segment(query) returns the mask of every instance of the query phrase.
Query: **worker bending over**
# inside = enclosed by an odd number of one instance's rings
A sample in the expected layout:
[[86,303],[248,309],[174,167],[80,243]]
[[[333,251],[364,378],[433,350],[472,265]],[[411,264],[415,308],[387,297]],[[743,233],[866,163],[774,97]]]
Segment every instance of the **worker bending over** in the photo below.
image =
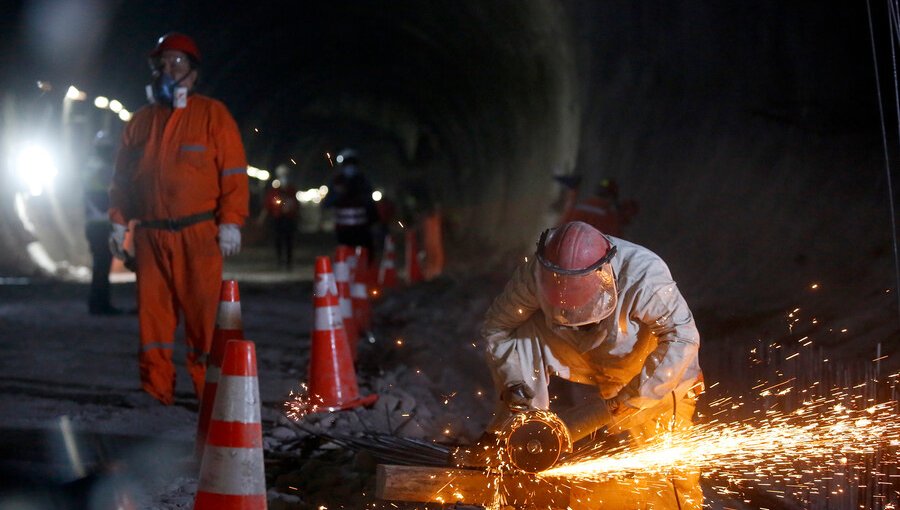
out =
[[[528,409],[550,409],[549,384],[552,376],[594,387],[593,402],[569,410],[555,410],[569,427],[573,441],[598,432],[624,435],[631,446],[638,447],[652,441],[662,433],[690,428],[702,379],[698,358],[700,337],[691,313],[662,259],[645,247],[606,235],[586,223],[574,221],[542,233],[535,254],[520,265],[487,312],[482,332],[487,345],[487,359],[500,400],[493,420],[479,444],[458,456],[458,465],[484,465],[484,454],[490,454],[491,432],[496,432],[510,413]],[[604,502],[602,508],[701,508],[702,500],[698,474],[673,473],[641,481],[630,480],[618,489],[595,495]]]

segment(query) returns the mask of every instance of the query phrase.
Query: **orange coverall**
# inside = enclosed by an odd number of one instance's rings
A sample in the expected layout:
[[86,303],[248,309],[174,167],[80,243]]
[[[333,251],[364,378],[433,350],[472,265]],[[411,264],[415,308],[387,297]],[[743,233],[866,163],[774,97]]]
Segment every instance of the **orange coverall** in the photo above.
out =
[[614,197],[592,195],[579,200],[577,196],[577,190],[568,190],[559,225],[574,221],[580,221],[590,224],[602,232],[615,237],[622,237],[624,228],[638,212],[638,204],[634,200],[620,201]]
[[[124,131],[110,191],[110,220],[123,225],[133,218],[146,223],[135,231],[137,293],[140,344],[139,363],[142,388],[166,405],[174,401],[175,373],[172,357],[179,312],[183,314],[188,350],[186,364],[198,398],[202,395],[205,373],[205,361],[211,345],[221,284],[223,260],[217,240],[218,224],[229,223],[242,225],[248,214],[249,198],[246,158],[237,125],[225,106],[216,100],[196,94],[189,96],[187,107],[174,109],[158,104],[149,105],[136,112]],[[159,220],[183,220],[194,216],[187,226],[161,227]],[[212,212],[209,218],[198,220],[196,215]]]

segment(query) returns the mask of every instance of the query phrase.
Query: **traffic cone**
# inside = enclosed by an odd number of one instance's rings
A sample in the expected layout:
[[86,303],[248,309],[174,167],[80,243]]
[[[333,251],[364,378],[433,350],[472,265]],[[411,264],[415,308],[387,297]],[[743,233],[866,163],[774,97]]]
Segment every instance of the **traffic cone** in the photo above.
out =
[[220,297],[212,343],[207,363],[204,387],[200,405],[195,452],[197,460],[201,458],[205,444],[209,422],[216,395],[221,368],[227,342],[233,339],[242,339],[244,335],[242,325],[241,310],[238,283],[234,280],[223,280],[220,289]]
[[407,283],[411,284],[421,282],[423,277],[419,261],[419,254],[417,238],[415,229],[411,228],[406,230],[405,241],[406,277]]
[[371,311],[368,292],[368,250],[364,247],[358,246],[356,249],[356,269],[350,290],[354,319],[359,331],[370,331],[371,325]]
[[226,345],[221,370],[220,389],[214,404],[199,475],[198,486],[194,504],[194,510],[231,509],[250,510],[267,509],[262,442],[261,414],[254,342],[243,340],[230,340]]
[[384,251],[379,270],[378,283],[382,289],[393,288],[397,286],[397,277],[395,260],[396,256],[394,243],[391,234],[386,234],[384,246]]
[[351,247],[344,245],[337,246],[334,268],[335,279],[337,285],[342,319],[348,342],[352,359],[355,362],[357,358],[357,346],[359,335],[359,331],[354,318],[350,288],[351,283],[349,258],[353,251]]
[[309,373],[308,390],[311,404],[317,408],[330,411],[345,409],[372,404],[379,396],[375,394],[360,398],[351,356],[341,316],[337,286],[332,272],[330,260],[327,256],[320,256],[316,258],[314,296],[315,324],[313,332]]
[[358,264],[358,257],[356,247],[350,246],[349,251],[346,258],[349,271],[349,277],[348,281],[352,284],[354,282]]

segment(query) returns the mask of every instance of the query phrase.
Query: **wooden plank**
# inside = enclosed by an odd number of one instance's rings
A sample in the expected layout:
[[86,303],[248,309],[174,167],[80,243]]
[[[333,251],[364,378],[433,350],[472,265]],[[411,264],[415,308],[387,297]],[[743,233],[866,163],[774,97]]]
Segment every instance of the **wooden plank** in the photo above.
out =
[[479,505],[488,507],[504,505],[523,507],[558,508],[565,509],[569,502],[569,488],[524,474],[506,474],[502,476],[491,476],[480,470],[415,466],[385,465],[380,463],[376,470],[376,497],[384,500]]

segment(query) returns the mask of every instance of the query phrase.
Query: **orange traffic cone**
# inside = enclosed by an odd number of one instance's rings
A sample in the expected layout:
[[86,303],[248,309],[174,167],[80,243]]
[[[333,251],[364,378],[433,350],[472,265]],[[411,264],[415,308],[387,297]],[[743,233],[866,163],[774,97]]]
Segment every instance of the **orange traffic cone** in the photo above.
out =
[[364,247],[358,246],[356,249],[356,257],[357,261],[355,274],[351,285],[350,292],[353,309],[354,320],[360,332],[369,331],[371,327],[371,312],[368,293],[368,250]]
[[375,394],[360,398],[353,364],[341,316],[337,286],[332,272],[330,260],[327,256],[320,256],[316,258],[315,271],[314,298],[315,322],[312,340],[308,388],[310,403],[318,409],[332,411],[372,404],[379,396]]
[[349,258],[353,251],[351,247],[344,245],[337,246],[334,268],[336,284],[338,289],[339,301],[344,328],[345,330],[352,359],[355,363],[357,356],[357,346],[359,335],[359,331],[354,318],[350,288],[351,283]]
[[220,388],[215,400],[201,466],[194,506],[195,510],[229,509],[252,510],[267,508],[262,443],[261,415],[254,342],[243,340],[231,340],[226,345],[221,371]]
[[201,458],[205,444],[209,422],[216,395],[220,373],[226,345],[229,340],[243,338],[243,331],[238,283],[234,280],[223,280],[221,286],[220,297],[212,343],[208,359],[204,387],[200,405],[195,452],[197,460]]
[[423,277],[419,262],[419,254],[417,238],[415,229],[411,228],[406,230],[405,241],[406,275],[406,281],[410,284],[421,282]]
[[385,236],[384,251],[379,271],[378,280],[379,286],[383,289],[397,287],[397,277],[395,261],[396,256],[394,243],[391,234]]
[[358,257],[356,247],[349,246],[349,251],[346,258],[349,271],[349,277],[348,281],[352,284],[355,280],[358,262]]

